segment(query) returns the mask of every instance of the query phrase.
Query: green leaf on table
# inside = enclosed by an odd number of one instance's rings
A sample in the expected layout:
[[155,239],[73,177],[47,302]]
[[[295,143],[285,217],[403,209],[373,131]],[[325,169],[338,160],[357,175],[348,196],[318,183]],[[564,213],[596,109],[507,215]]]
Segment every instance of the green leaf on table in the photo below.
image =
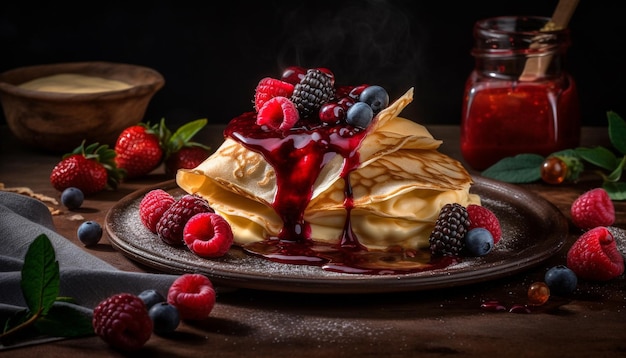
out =
[[7,332],[16,327],[28,321],[32,316],[32,315],[28,309],[22,309],[24,310],[17,311],[6,320],[3,327],[2,332]]
[[607,114],[608,119],[609,137],[612,144],[618,151],[625,155],[626,155],[626,121],[619,116],[616,112],[610,111]]
[[46,315],[59,294],[60,278],[58,261],[56,261],[54,249],[50,241],[46,235],[42,234],[37,237],[30,245],[25,257],[21,275],[21,288],[28,307],[31,313],[36,314]]
[[616,182],[620,180],[622,171],[624,170],[624,167],[626,163],[626,156],[624,156],[617,167],[607,176],[606,180],[612,182]]
[[610,199],[617,201],[626,200],[626,182],[611,182],[605,181],[602,186],[606,190],[609,195]]
[[535,154],[520,154],[513,157],[507,157],[502,159],[481,173],[483,176],[502,181],[512,183],[528,183],[540,180],[541,178],[541,165],[545,159],[543,156]]
[[50,309],[45,317],[42,317],[35,322],[35,326],[41,334],[58,337],[77,337],[90,335],[94,334],[92,323],[92,317],[79,310],[71,305],[61,305],[55,305]]
[[584,147],[576,148],[576,153],[584,160],[599,167],[603,168],[607,170],[612,171],[618,166],[618,160],[614,153],[608,149],[600,146],[592,148]]

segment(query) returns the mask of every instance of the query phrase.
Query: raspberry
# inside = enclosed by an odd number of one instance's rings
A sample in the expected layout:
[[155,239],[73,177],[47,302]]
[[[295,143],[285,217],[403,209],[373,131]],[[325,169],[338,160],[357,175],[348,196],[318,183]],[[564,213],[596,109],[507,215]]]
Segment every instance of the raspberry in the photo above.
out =
[[613,224],[615,220],[615,211],[614,206],[607,192],[602,188],[595,188],[579,196],[573,203],[570,211],[573,224],[580,229],[586,230],[594,228],[598,226],[609,226]]
[[269,99],[276,97],[290,97],[294,90],[294,85],[290,83],[276,79],[267,77],[260,80],[257,86],[255,91],[254,106],[257,113]]
[[181,319],[186,320],[199,320],[206,319],[209,315],[213,308],[216,300],[216,293],[210,280],[205,276],[201,274],[183,274],[173,282],[168,291],[167,298],[167,302],[177,308]]
[[220,215],[213,213],[200,213],[191,218],[184,227],[183,238],[190,250],[199,256],[208,258],[213,257],[220,257],[227,253],[233,242],[233,233],[230,224]]
[[137,296],[127,293],[122,293],[108,297],[97,305],[94,309],[92,323],[95,333],[112,346],[121,350],[130,351],[138,350],[146,343],[152,334],[153,324],[148,314],[148,311],[143,301]]
[[139,211],[140,218],[143,224],[153,233],[157,233],[156,227],[158,222],[163,214],[176,200],[171,194],[161,189],[155,189],[148,192],[140,202]]
[[206,212],[214,212],[205,199],[199,196],[191,194],[186,194],[175,202],[165,211],[160,219],[157,223],[156,228],[158,236],[166,243],[170,245],[177,246],[184,245],[183,236],[184,226],[190,218],[196,214]]
[[501,226],[499,220],[493,212],[487,208],[483,206],[474,204],[467,205],[468,216],[470,221],[469,230],[476,228],[484,228],[490,231],[493,237],[494,244],[496,244],[500,241],[502,232],[501,231]]
[[619,276],[624,272],[624,259],[617,247],[615,239],[609,230],[605,227],[600,226],[592,229],[586,232],[577,239],[571,247],[567,254],[567,265],[579,278],[584,279],[602,281],[606,281]]
[[429,239],[431,254],[437,256],[461,256],[465,246],[464,240],[470,223],[469,222],[467,209],[458,203],[450,203],[443,206],[435,223],[435,228],[431,233]]
[[289,98],[278,96],[280,97],[274,97],[267,101],[259,111],[257,115],[256,123],[259,125],[265,125],[274,130],[281,130],[285,131],[291,129],[296,124],[299,119],[299,114],[293,102]]
[[303,79],[295,87],[291,99],[295,105],[299,113],[301,118],[306,118],[312,113],[317,113],[322,105],[334,98],[335,92],[333,81],[334,76],[328,70],[314,69],[309,69]]

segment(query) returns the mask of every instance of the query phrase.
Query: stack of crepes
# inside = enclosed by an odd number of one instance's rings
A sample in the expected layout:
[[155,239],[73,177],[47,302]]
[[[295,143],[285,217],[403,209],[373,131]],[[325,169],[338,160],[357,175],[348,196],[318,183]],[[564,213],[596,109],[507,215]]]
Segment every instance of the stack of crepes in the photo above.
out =
[[[352,228],[360,243],[370,249],[382,250],[398,246],[413,250],[428,247],[428,239],[441,208],[447,203],[480,204],[479,196],[469,193],[473,180],[461,163],[439,152],[440,140],[435,140],[425,127],[398,115],[413,100],[413,89],[409,89],[405,94],[382,111],[375,117],[358,149],[360,165],[349,174],[353,190],[354,206],[350,212]],[[178,186],[189,193],[195,193],[206,198],[215,211],[226,218],[233,228],[235,244],[240,245],[276,237],[284,224],[271,206],[277,191],[275,171],[262,155],[247,148],[234,139],[227,137],[222,145],[206,160],[195,169],[179,170],[176,179]],[[311,239],[317,242],[336,243],[340,240],[346,219],[345,194],[342,173],[345,158],[337,154],[322,169],[312,189],[312,196],[303,217],[311,226]]]

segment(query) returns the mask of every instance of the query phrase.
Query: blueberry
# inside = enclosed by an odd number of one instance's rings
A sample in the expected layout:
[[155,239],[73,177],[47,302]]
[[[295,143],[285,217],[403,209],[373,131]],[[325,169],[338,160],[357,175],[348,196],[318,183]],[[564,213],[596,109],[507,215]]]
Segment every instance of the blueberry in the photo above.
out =
[[175,331],[178,326],[180,322],[180,318],[178,310],[176,307],[166,302],[161,302],[154,305],[149,309],[148,313],[153,322],[153,331],[160,335],[165,335]]
[[94,221],[84,221],[79,227],[77,231],[77,235],[79,240],[86,246],[91,246],[97,244],[100,240],[103,233],[102,228],[100,224]]
[[373,85],[365,88],[361,93],[359,97],[360,101],[368,104],[372,109],[374,113],[377,113],[389,105],[389,96],[387,92],[382,86]]
[[363,102],[357,102],[347,110],[346,117],[346,121],[348,124],[358,128],[367,128],[371,122],[373,118],[373,111],[371,107],[367,103]]
[[61,197],[61,201],[64,206],[71,210],[75,209],[80,208],[83,203],[84,199],[84,193],[79,189],[75,187],[68,187],[62,192]]
[[160,293],[157,291],[153,289],[149,289],[142,291],[138,296],[145,304],[148,310],[149,309],[153,306],[158,303],[165,302],[166,300],[164,296]]
[[563,265],[558,265],[551,268],[547,271],[545,275],[544,280],[550,289],[551,293],[562,296],[567,295],[571,293],[576,289],[578,281],[576,274],[572,270],[567,267]]
[[494,245],[494,240],[492,235],[490,231],[484,228],[475,228],[468,231],[465,239],[466,243],[466,248],[471,255],[478,256],[483,256],[489,253],[493,249]]

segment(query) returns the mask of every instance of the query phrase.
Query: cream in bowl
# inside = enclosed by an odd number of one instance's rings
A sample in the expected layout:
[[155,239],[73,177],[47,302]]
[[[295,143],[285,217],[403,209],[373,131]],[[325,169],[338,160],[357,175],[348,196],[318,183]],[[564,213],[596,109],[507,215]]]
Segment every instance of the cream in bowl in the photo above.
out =
[[109,79],[101,77],[78,74],[66,73],[37,78],[19,85],[19,87],[29,90],[47,92],[70,93],[92,93],[114,91],[130,89],[132,85],[122,81]]
[[122,130],[142,121],[150,101],[165,84],[163,76],[155,70],[147,67],[129,64],[106,62],[71,62],[23,67],[10,70],[0,74],[0,98],[8,127],[17,138],[28,145],[53,152],[67,152],[77,147],[82,141],[113,145]]

